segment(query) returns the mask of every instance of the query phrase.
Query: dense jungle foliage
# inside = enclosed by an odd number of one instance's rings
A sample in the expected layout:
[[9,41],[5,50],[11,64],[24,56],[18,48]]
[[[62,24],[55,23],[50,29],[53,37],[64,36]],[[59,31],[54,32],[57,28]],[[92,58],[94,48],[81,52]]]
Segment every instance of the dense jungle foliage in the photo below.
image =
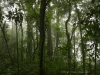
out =
[[0,75],[100,75],[100,0],[0,0]]

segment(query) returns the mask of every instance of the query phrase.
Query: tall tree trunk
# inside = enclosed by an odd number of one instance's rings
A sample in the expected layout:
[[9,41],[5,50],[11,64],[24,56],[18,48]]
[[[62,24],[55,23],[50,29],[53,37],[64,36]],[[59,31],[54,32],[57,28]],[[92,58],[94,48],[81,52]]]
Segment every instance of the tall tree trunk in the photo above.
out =
[[23,68],[23,29],[21,24],[21,53],[20,51],[21,55],[20,53],[21,57],[21,64]]
[[57,13],[56,17],[57,21],[56,22],[56,35],[55,33],[56,37],[56,45],[55,54],[57,58],[58,56],[58,51],[59,39],[59,31],[60,33],[59,29],[60,31],[59,24],[59,15],[60,17],[59,12],[59,8],[57,8],[56,12],[57,10],[56,15]]
[[[52,40],[51,27],[51,19],[49,19],[47,29],[47,44],[48,52],[47,53],[51,60],[51,57],[53,53],[53,47]],[[46,13],[51,14],[52,12],[50,7],[50,3],[48,6],[48,12]]]
[[71,4],[69,0],[69,7],[70,5],[69,10],[68,18],[65,23],[66,32],[67,40],[67,46],[68,50],[67,48],[68,52],[68,71],[69,71],[68,75],[70,75],[71,65],[71,39],[70,35],[68,31],[68,22],[70,21],[71,15]]
[[33,55],[33,59],[34,61],[36,51],[38,50],[39,45],[38,38],[39,40],[38,35],[38,21],[36,21],[36,39],[35,37],[36,41],[36,43],[34,40],[34,50]]
[[95,62],[94,70],[95,68],[95,74],[93,75],[97,75],[96,71],[97,67],[96,68],[97,65],[97,61],[96,63],[97,59],[96,60],[97,53],[97,49],[98,45],[97,42],[97,38],[95,38],[95,59],[94,64]]
[[51,27],[51,20],[47,28],[48,32],[47,30],[47,38],[48,36],[47,40],[48,42],[47,41],[48,51],[48,55],[51,56],[52,56],[53,52],[53,47],[52,40]]
[[16,22],[16,43],[17,55],[17,67],[18,71],[17,69],[17,75],[19,75],[19,55],[18,42],[18,24]]
[[40,69],[40,75],[44,75],[44,73],[43,70],[44,72],[43,67],[43,54],[44,50],[45,36],[45,31],[44,24],[45,16],[46,4],[46,0],[41,0],[40,11],[40,45],[39,49],[40,51],[40,67],[39,65]]
[[92,62],[91,59],[91,54],[90,56],[91,52],[89,52],[89,75],[91,75],[92,68],[92,64],[90,63]]
[[[27,54],[29,58],[31,59],[32,51],[32,40],[33,32],[32,27],[32,23],[30,18],[28,14],[27,19],[27,50],[28,54]],[[30,60],[30,61],[31,61],[32,60]]]
[[74,35],[74,40],[73,38],[74,42],[74,70],[76,73],[76,54],[75,43],[75,32]]

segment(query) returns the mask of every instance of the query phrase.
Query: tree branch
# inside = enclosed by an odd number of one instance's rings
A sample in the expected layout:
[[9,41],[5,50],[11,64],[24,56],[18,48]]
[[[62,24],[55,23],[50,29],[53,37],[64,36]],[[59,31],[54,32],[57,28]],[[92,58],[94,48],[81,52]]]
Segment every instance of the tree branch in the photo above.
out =
[[69,14],[68,18],[65,23],[66,33],[68,41],[70,39],[70,35],[68,31],[68,26],[67,28],[68,24],[69,20],[70,22],[71,14],[71,4],[69,3],[70,4],[69,7],[70,5],[69,10]]

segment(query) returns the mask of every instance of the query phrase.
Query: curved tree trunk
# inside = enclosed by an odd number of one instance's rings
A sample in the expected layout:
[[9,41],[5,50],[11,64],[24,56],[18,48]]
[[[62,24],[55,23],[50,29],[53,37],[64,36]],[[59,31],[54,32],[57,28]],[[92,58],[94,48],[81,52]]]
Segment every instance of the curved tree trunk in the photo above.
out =
[[70,21],[71,15],[71,4],[69,0],[69,7],[70,5],[69,9],[68,18],[65,23],[66,32],[67,40],[67,44],[68,56],[68,75],[70,75],[71,67],[71,40],[70,33],[68,31],[68,22]]

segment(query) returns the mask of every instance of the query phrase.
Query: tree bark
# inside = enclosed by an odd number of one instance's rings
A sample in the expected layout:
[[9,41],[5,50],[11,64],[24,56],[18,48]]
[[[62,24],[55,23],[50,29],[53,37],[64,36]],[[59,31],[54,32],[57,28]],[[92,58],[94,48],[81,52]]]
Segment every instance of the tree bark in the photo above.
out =
[[48,51],[48,55],[51,57],[53,53],[53,47],[52,40],[51,27],[51,20],[47,28],[48,32],[47,30],[47,38],[48,36],[47,40],[48,42],[47,41]]
[[39,65],[40,69],[40,75],[44,75],[44,73],[43,70],[44,72],[43,67],[43,54],[44,50],[45,36],[45,31],[44,24],[45,16],[46,4],[46,0],[41,0],[40,11],[40,45],[39,49],[40,51],[40,67]]
[[97,67],[96,68],[97,64],[97,58],[96,60],[97,52],[97,48],[98,46],[97,41],[97,37],[95,40],[95,59],[94,64],[95,62],[94,70],[95,68],[95,74],[93,75],[97,75],[96,71]]
[[32,23],[30,18],[28,14],[27,19],[27,50],[28,54],[27,54],[29,58],[30,58],[30,57],[32,54],[32,38],[33,34],[32,29]]
[[56,45],[55,54],[57,58],[58,56],[58,51],[59,39],[59,31],[60,33],[59,29],[60,31],[59,24],[59,9],[58,7],[56,11],[57,11],[56,15],[57,13],[56,17],[57,15],[56,20],[57,18],[56,27],[56,35],[55,33],[56,37]]
[[20,71],[19,73],[19,55],[18,42],[18,24],[16,22],[16,43],[17,55],[17,75],[19,75]]
[[21,64],[23,68],[23,57],[24,59],[23,54],[23,28],[21,24],[21,53],[20,51],[21,55],[20,53],[21,59]]
[[70,75],[71,67],[71,39],[70,35],[68,31],[68,22],[70,21],[71,15],[71,4],[69,0],[69,7],[70,5],[69,10],[68,18],[65,23],[66,33],[67,39],[67,43],[68,55],[68,73],[69,71],[68,75]]
[[75,32],[74,35],[74,40],[73,38],[74,42],[74,71],[76,71],[76,54],[75,43]]

